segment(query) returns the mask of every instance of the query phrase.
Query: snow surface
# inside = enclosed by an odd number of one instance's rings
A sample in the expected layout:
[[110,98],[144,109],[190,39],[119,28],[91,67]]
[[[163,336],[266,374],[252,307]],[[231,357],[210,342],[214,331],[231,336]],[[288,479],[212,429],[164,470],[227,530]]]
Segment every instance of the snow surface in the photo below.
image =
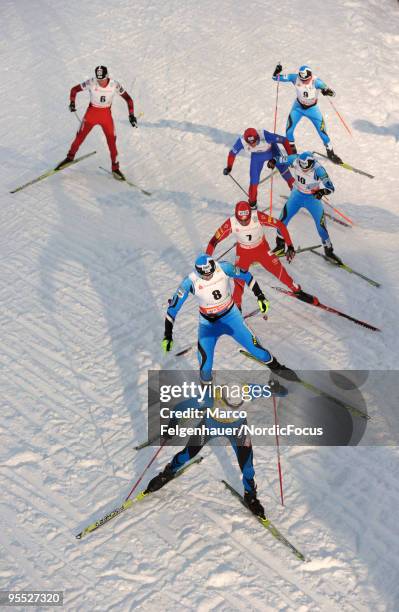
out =
[[[161,493],[79,542],[73,536],[83,527],[120,503],[151,457],[155,449],[133,450],[146,436],[147,369],[197,367],[194,351],[179,360],[160,354],[165,304],[195,257],[241,195],[231,180],[222,175],[228,149],[239,133],[252,124],[272,130],[276,87],[270,77],[278,60],[291,70],[306,62],[338,93],[334,102],[354,133],[350,139],[325,97],[320,101],[336,151],[348,161],[377,175],[373,180],[327,165],[337,189],[332,201],[357,222],[352,231],[330,223],[334,247],[352,266],[382,282],[380,290],[307,254],[299,255],[290,269],[296,280],[323,301],[383,328],[380,335],[270,291],[272,303],[268,323],[254,317],[250,323],[268,348],[292,368],[395,369],[398,352],[398,235],[399,43],[398,3],[394,0],[281,0],[278,4],[264,1],[87,1],[3,0],[0,6],[3,98],[0,134],[2,201],[0,210],[1,372],[2,404],[0,426],[0,589],[64,589],[66,610],[296,610],[399,610],[397,509],[399,504],[398,447],[281,448],[286,506],[281,508],[274,448],[255,448],[258,489],[272,520],[312,560],[304,565],[258,526],[222,487],[223,476],[240,488],[240,476],[230,448],[205,448],[205,461]],[[151,198],[114,181],[97,167],[110,164],[102,132],[93,130],[80,152],[98,151],[97,155],[16,195],[8,191],[63,159],[78,125],[68,108],[69,87],[90,76],[97,64],[105,64],[134,96],[140,129],[131,129],[123,99],[114,102],[121,167],[129,178],[154,193]],[[196,340],[197,315],[193,304],[187,303],[176,324],[175,347],[180,349]],[[249,368],[229,339],[221,340],[216,353],[217,368]],[[296,244],[315,244],[313,221],[300,213],[289,226]],[[320,150],[321,144],[311,125],[303,121],[296,130],[299,147]],[[282,133],[294,93],[289,85],[280,87],[277,129]],[[247,185],[249,161],[240,155],[234,169],[237,180]],[[286,186],[278,178],[274,182],[274,211],[280,210]],[[274,280],[258,267],[255,272],[262,286],[272,286]],[[150,470],[153,475],[173,453],[168,448]],[[76,104],[81,117],[88,100],[80,93]],[[260,200],[269,202],[269,183],[263,184]],[[254,308],[253,295],[246,295],[246,309]]]

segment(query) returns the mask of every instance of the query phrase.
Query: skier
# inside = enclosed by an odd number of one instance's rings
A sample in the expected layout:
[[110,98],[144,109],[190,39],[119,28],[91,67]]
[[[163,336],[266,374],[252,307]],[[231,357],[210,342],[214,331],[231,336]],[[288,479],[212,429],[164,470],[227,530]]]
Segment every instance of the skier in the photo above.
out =
[[[280,262],[277,256],[271,253],[270,247],[264,235],[263,226],[278,228],[283,235],[288,247],[285,254],[289,264],[295,256],[295,251],[288,230],[283,223],[264,213],[256,210],[252,211],[248,201],[239,201],[235,207],[235,214],[226,220],[217,230],[207,246],[206,253],[211,256],[218,244],[232,234],[236,239],[236,266],[243,270],[248,270],[251,264],[257,262],[295,293],[301,299],[308,301],[313,301],[313,297],[303,292],[300,286],[296,284]],[[241,311],[242,298],[244,290],[244,280],[234,279],[233,301]]]
[[[311,152],[307,151],[300,154],[293,154],[285,157],[285,161],[294,168],[295,182],[294,187],[280,215],[280,220],[286,227],[292,218],[303,207],[307,209],[312,216],[323,244],[326,257],[334,263],[342,265],[342,260],[334,253],[333,248],[326,226],[323,204],[320,200],[323,196],[334,192],[335,188],[324,167],[316,160]],[[285,252],[285,240],[278,228],[277,232],[276,245],[273,251],[277,256]],[[276,165],[277,160],[271,160],[268,164],[271,169]]]
[[[242,136],[238,138],[229,152],[227,160],[227,165],[223,171],[223,175],[228,175],[232,170],[236,156],[241,151],[245,149],[251,154],[250,169],[250,182],[248,195],[250,204],[252,208],[257,208],[257,194],[260,175],[265,162],[282,154],[277,144],[282,144],[287,153],[291,153],[289,146],[288,140],[283,136],[269,132],[263,129],[257,130],[253,128],[247,128]],[[294,180],[285,162],[277,165],[281,175],[287,183],[291,191]]]
[[297,153],[294,136],[295,128],[302,117],[306,117],[312,122],[324,144],[326,148],[327,155],[330,160],[337,164],[343,163],[340,157],[334,153],[329,136],[326,131],[326,126],[322,115],[318,107],[318,92],[320,89],[323,96],[335,96],[335,92],[330,88],[319,78],[314,76],[310,67],[306,65],[301,66],[297,73],[281,74],[282,70],[282,64],[277,64],[273,74],[273,80],[285,83],[290,82],[295,86],[296,92],[296,99],[293,104],[287,121],[286,130],[286,135],[293,153]]
[[259,307],[262,313],[266,313],[269,307],[269,303],[257,283],[249,272],[240,270],[230,263],[225,261],[217,262],[211,257],[206,254],[202,254],[195,260],[195,270],[184,279],[170,301],[165,320],[165,331],[162,346],[165,352],[169,352],[173,345],[173,325],[177,315],[190,293],[196,296],[199,303],[198,356],[200,367],[200,375],[202,383],[211,383],[214,352],[217,341],[222,335],[229,335],[244,347],[254,356],[263,361],[273,371],[282,375],[294,373],[280,363],[264,348],[246,325],[240,312],[234,303],[231,295],[229,278],[237,278],[245,281],[252,290],[258,302]]
[[69,108],[71,112],[76,112],[75,100],[77,93],[81,91],[88,91],[90,96],[90,102],[82,121],[79,129],[66,157],[55,169],[58,170],[72,162],[79,148],[87,136],[95,125],[100,125],[106,137],[110,153],[112,165],[112,173],[115,179],[126,180],[119,168],[119,163],[117,160],[118,152],[116,146],[116,137],[113,119],[111,111],[111,106],[116,93],[120,95],[126,102],[128,106],[129,118],[132,127],[137,127],[137,120],[134,114],[134,104],[132,99],[118,81],[109,78],[107,67],[98,65],[95,69],[95,77],[73,87],[70,92],[70,101]]
[[[208,432],[211,428],[216,428],[220,431],[228,427],[230,431],[222,434],[227,437],[236,455],[241,472],[244,489],[244,502],[252,513],[263,518],[265,515],[263,506],[257,497],[257,489],[254,478],[255,474],[253,462],[253,449],[250,435],[243,430],[242,426],[247,424],[246,418],[228,421],[214,418],[206,415],[196,427],[201,428],[207,428]],[[185,463],[193,459],[209,441],[214,437],[206,432],[204,435],[197,434],[190,437],[184,449],[175,454],[172,459],[158,475],[151,479],[144,492],[153,492],[161,488],[174,478],[177,471],[183,467]]]

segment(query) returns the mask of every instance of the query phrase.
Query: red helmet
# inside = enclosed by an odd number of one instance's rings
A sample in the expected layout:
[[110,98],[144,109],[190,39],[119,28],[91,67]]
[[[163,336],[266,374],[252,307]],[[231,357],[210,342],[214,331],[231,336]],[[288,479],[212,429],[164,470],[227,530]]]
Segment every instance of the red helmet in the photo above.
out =
[[252,128],[247,128],[244,133],[244,139],[248,144],[252,145],[258,143],[260,139],[259,135],[256,129]]
[[251,218],[251,208],[250,204],[246,201],[240,201],[236,204],[235,211],[235,216],[236,218],[241,224],[246,225],[248,224]]

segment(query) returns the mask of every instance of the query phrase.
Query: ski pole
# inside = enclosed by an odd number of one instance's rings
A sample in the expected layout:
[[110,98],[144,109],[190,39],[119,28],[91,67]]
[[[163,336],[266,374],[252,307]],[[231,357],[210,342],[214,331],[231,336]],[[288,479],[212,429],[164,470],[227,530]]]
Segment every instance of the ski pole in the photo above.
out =
[[332,107],[336,113],[338,117],[350,135],[353,137],[353,135],[350,129],[339,112],[338,111],[332,101],[329,98],[329,101]]
[[247,192],[244,189],[238,182],[231,174],[228,175],[236,184],[243,192],[247,197],[249,197]]
[[274,416],[276,431],[276,442],[277,460],[280,488],[280,493],[281,503],[283,507],[284,505],[283,489],[282,478],[281,462],[280,455],[279,437],[278,432],[278,422],[277,411],[276,400],[275,396],[272,396],[273,406],[274,412]]
[[236,246],[236,243],[233,243],[227,250],[220,255],[218,255],[217,259],[220,259],[224,256]]
[[264,178],[263,179],[259,181],[259,185],[265,182],[270,179],[276,174],[277,174],[278,170],[276,169],[275,169]]
[[143,471],[141,475],[133,486],[127,497],[126,496],[125,501],[127,501],[135,490],[149,468],[155,460],[163,448],[167,441],[167,439],[165,439],[155,453],[152,458]]
[[332,205],[326,197],[323,197],[322,200],[325,203],[337,214],[353,225],[354,225],[354,223],[350,218],[345,215],[339,210]]
[[[277,79],[276,100],[274,118],[274,135],[276,132],[276,126],[277,118],[278,104],[279,88],[280,78],[280,74],[279,74]],[[269,212],[270,216],[272,215],[273,197],[273,175],[271,176],[270,189],[270,197]]]

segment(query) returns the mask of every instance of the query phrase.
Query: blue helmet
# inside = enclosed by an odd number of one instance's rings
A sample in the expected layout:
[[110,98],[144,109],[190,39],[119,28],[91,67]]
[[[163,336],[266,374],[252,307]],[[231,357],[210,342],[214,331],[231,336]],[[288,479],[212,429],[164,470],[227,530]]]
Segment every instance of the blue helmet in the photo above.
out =
[[299,68],[298,73],[298,75],[300,80],[305,81],[311,77],[312,76],[312,72],[311,68],[307,65],[303,65]]
[[206,279],[211,278],[214,273],[216,269],[216,265],[214,259],[210,256],[203,253],[196,258],[195,265],[195,269],[198,275],[202,278]]
[[298,156],[298,158],[299,164],[302,169],[307,170],[313,167],[315,163],[315,159],[311,151],[306,151],[302,153]]

